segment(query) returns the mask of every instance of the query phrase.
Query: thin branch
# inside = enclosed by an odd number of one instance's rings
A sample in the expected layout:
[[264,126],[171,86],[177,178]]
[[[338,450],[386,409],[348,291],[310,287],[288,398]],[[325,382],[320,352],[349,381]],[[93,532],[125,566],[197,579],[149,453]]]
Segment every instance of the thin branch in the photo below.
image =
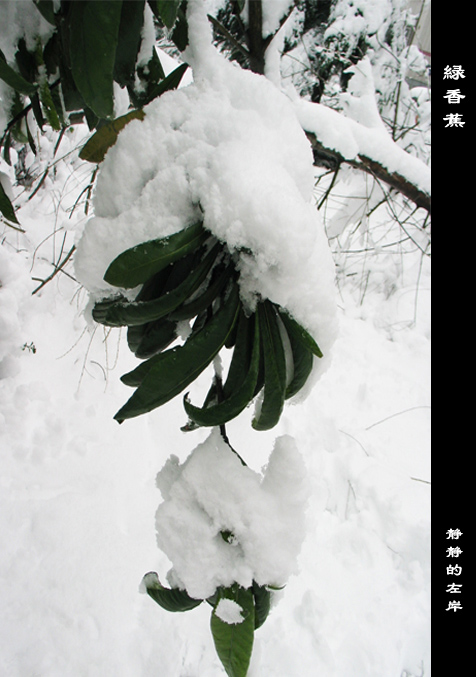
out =
[[366,428],[365,429],[365,430],[369,430],[374,427],[388,420],[414,410],[421,409],[428,409],[432,408],[428,405],[419,405],[421,406],[417,406],[409,408],[391,415],[374,423]]
[[317,209],[320,210],[322,206],[329,196],[330,193],[335,184],[340,167],[340,163],[338,165],[334,171],[332,179],[324,195],[317,205]]
[[[225,424],[221,424],[219,427],[221,436],[224,441],[236,455],[244,466],[247,465],[243,459],[238,453],[232,446],[227,435],[226,430]],[[221,377],[218,373],[215,367],[215,374],[214,379],[216,387],[217,401],[220,402],[223,400],[223,383]]]
[[56,266],[52,274],[45,279],[38,287],[33,290],[32,295],[34,295],[56,276],[62,269],[73,254],[77,246],[73,245],[73,246],[63,260]]
[[5,219],[2,219],[2,222],[6,224],[5,225],[19,232],[23,233],[27,232],[22,228],[14,225]]

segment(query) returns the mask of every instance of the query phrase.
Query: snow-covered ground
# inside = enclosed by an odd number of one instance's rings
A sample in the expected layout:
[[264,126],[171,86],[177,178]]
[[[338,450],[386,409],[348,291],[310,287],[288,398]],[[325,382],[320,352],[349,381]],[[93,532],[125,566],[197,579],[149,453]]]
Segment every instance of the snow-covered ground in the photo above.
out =
[[[86,294],[65,272],[73,273],[71,262],[35,295],[30,294],[53,270],[50,262],[63,260],[84,222],[84,195],[72,214],[70,210],[93,172],[90,164],[73,165],[74,153],[56,164],[31,202],[18,186],[13,191],[24,235],[5,227],[0,250],[0,407],[2,455],[0,529],[0,579],[2,607],[0,626],[0,673],[9,677],[113,677],[215,677],[223,673],[209,630],[210,607],[206,604],[184,614],[168,614],[138,591],[143,574],[156,570],[163,581],[171,565],[156,545],[155,516],[161,497],[154,478],[172,453],[183,462],[208,431],[180,432],[186,419],[180,398],[145,416],[117,425],[112,416],[131,393],[118,379],[136,363],[119,331],[93,327],[85,320]],[[277,596],[268,620],[256,633],[250,676],[387,677],[430,676],[430,451],[429,447],[430,387],[429,261],[416,249],[398,259],[398,275],[384,255],[358,259],[371,270],[364,293],[356,287],[355,269],[339,276],[339,331],[329,368],[303,403],[287,407],[278,427],[267,433],[251,430],[251,410],[227,426],[229,438],[251,468],[259,472],[267,462],[277,436],[292,434],[307,468],[311,488],[305,540],[298,560],[299,570]],[[63,140],[58,156],[72,150],[80,140],[78,131]],[[42,154],[51,161],[52,149],[46,137],[41,140]],[[40,179],[44,165],[40,157],[29,160]]]
[[[79,128],[66,133],[53,159],[54,135],[38,138],[39,155],[24,160],[33,180],[28,186],[15,185],[14,170],[1,160],[4,186],[15,204],[23,233],[3,224],[0,252],[0,409],[2,469],[0,502],[0,674],[12,677],[217,677],[224,674],[210,635],[210,605],[204,604],[183,614],[167,613],[140,591],[143,574],[155,570],[163,583],[173,564],[157,546],[156,513],[162,498],[155,478],[173,454],[181,465],[209,434],[208,430],[180,431],[186,419],[180,397],[150,413],[118,425],[112,418],[131,393],[118,379],[137,364],[120,329],[107,330],[91,322],[89,294],[75,282],[72,249],[92,213],[85,215],[86,189],[95,167],[77,160],[77,151],[88,132]],[[310,491],[304,537],[296,572],[276,595],[267,622],[257,630],[249,677],[428,677],[430,673],[430,268],[424,231],[403,232],[382,206],[366,221],[358,199],[347,201],[346,226],[327,214],[338,284],[338,331],[328,367],[304,401],[287,406],[276,429],[260,433],[251,428],[252,408],[226,426],[230,441],[254,473],[264,472],[278,436],[291,435],[305,466]],[[286,117],[289,107],[270,106],[257,151],[265,148],[258,193],[247,203],[238,199],[243,186],[230,179],[206,148],[216,136],[221,144],[224,121],[233,119],[233,135],[242,124],[236,110],[263,112],[268,104],[246,90],[246,76],[237,71],[240,88],[223,79],[228,98],[216,96],[222,118],[205,111],[202,120],[213,124],[193,127],[206,161],[197,169],[193,147],[170,144],[204,206],[210,229],[219,228],[219,209],[234,188],[234,220],[242,225],[265,193],[271,209],[273,191],[265,192],[268,152],[274,165],[280,160],[278,207],[266,227],[294,212],[283,210],[290,177],[303,191],[292,199],[307,200],[309,148],[298,149]],[[274,253],[278,238],[271,229],[241,234],[236,243],[242,247],[254,235],[268,275],[275,257],[287,277],[280,280],[279,303],[286,293],[303,320],[308,303],[301,300],[307,271],[295,268],[291,244]],[[95,228],[122,226],[116,247],[145,233],[130,233],[127,210],[134,202],[126,157],[120,164],[123,189],[132,191],[114,221],[121,198],[113,171],[99,182],[95,216],[86,229],[94,245]],[[265,139],[283,126],[291,155],[272,156]],[[337,188],[351,195],[366,183],[342,170]],[[82,243],[77,251],[84,282],[90,282],[94,265]],[[244,148],[238,134],[232,149],[243,168],[254,147]],[[145,182],[167,168],[167,158],[153,156]],[[307,298],[322,309],[327,290],[309,288]],[[312,283],[330,285],[329,271],[310,270]],[[311,233],[320,220],[306,206],[301,212]],[[222,202],[209,199],[210,171],[220,189]],[[209,373],[192,394],[197,403],[209,387]],[[94,246],[104,264],[118,253]],[[208,71],[212,58],[204,50],[201,72]],[[194,93],[180,96],[185,113]],[[198,102],[206,108],[214,97],[211,91]],[[150,201],[150,223],[154,223],[156,202]],[[300,284],[291,289],[293,264]],[[125,130],[123,138],[133,143],[135,135]],[[290,518],[283,500],[283,523]],[[331,260],[323,253],[323,269]]]

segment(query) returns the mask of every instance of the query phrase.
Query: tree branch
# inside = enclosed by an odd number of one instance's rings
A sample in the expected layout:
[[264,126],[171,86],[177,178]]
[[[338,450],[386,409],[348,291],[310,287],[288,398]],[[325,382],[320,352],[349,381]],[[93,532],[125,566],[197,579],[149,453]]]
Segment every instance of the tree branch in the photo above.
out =
[[49,282],[60,272],[71,257],[76,248],[74,244],[63,260],[56,266],[52,274],[47,277],[46,279],[42,281],[40,285],[33,290],[32,295],[36,294],[39,291]]
[[319,141],[314,133],[306,132],[314,153],[315,165],[328,167],[334,169],[344,162],[357,169],[364,171],[387,184],[414,202],[418,206],[430,212],[431,206],[431,198],[430,194],[420,188],[400,173],[390,171],[384,166],[376,160],[369,157],[362,153],[358,153],[355,158],[347,158],[337,151],[326,147],[323,143]]

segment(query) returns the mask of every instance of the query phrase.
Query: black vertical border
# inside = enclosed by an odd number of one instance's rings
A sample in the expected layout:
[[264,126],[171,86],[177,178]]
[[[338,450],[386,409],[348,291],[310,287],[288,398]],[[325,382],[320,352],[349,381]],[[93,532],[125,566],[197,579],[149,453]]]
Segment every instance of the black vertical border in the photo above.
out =
[[[468,5],[437,6],[434,2],[432,13],[431,89],[432,93],[432,215],[437,236],[437,260],[432,269],[433,307],[432,324],[435,341],[432,366],[433,382],[432,526],[432,663],[435,674],[464,674],[470,655],[469,632],[471,618],[475,610],[472,575],[474,561],[472,525],[469,519],[472,498],[476,495],[475,475],[471,462],[474,445],[472,431],[472,397],[463,383],[472,383],[474,371],[469,328],[473,326],[472,317],[474,305],[473,294],[467,293],[474,285],[473,239],[476,205],[475,146],[476,118],[476,36]],[[444,79],[446,66],[461,66],[466,78]],[[457,104],[449,104],[445,96],[450,89],[460,89],[465,98]],[[464,127],[448,127],[444,118],[451,113],[460,113]],[[447,539],[448,529],[459,529],[463,535],[457,540]],[[447,567],[451,565],[461,565],[462,572],[460,576],[449,575]],[[461,592],[457,595],[446,592],[451,583],[462,584]],[[458,546],[463,553],[457,557],[450,557],[447,550]],[[452,601],[459,601],[462,608],[455,611],[448,609]]]

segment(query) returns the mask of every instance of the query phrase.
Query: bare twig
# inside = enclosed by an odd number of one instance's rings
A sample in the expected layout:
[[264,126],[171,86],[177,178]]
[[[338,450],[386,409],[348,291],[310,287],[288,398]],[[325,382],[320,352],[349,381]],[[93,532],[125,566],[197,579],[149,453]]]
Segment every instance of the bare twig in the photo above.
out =
[[63,268],[67,262],[71,258],[76,248],[74,244],[68,253],[63,260],[56,266],[52,274],[45,279],[38,287],[33,290],[32,295],[34,295],[56,276]]
[[384,422],[393,418],[417,409],[428,409],[432,408],[428,405],[421,405],[419,406],[415,406],[393,414],[380,420],[365,428],[365,430],[369,430],[374,427]]

